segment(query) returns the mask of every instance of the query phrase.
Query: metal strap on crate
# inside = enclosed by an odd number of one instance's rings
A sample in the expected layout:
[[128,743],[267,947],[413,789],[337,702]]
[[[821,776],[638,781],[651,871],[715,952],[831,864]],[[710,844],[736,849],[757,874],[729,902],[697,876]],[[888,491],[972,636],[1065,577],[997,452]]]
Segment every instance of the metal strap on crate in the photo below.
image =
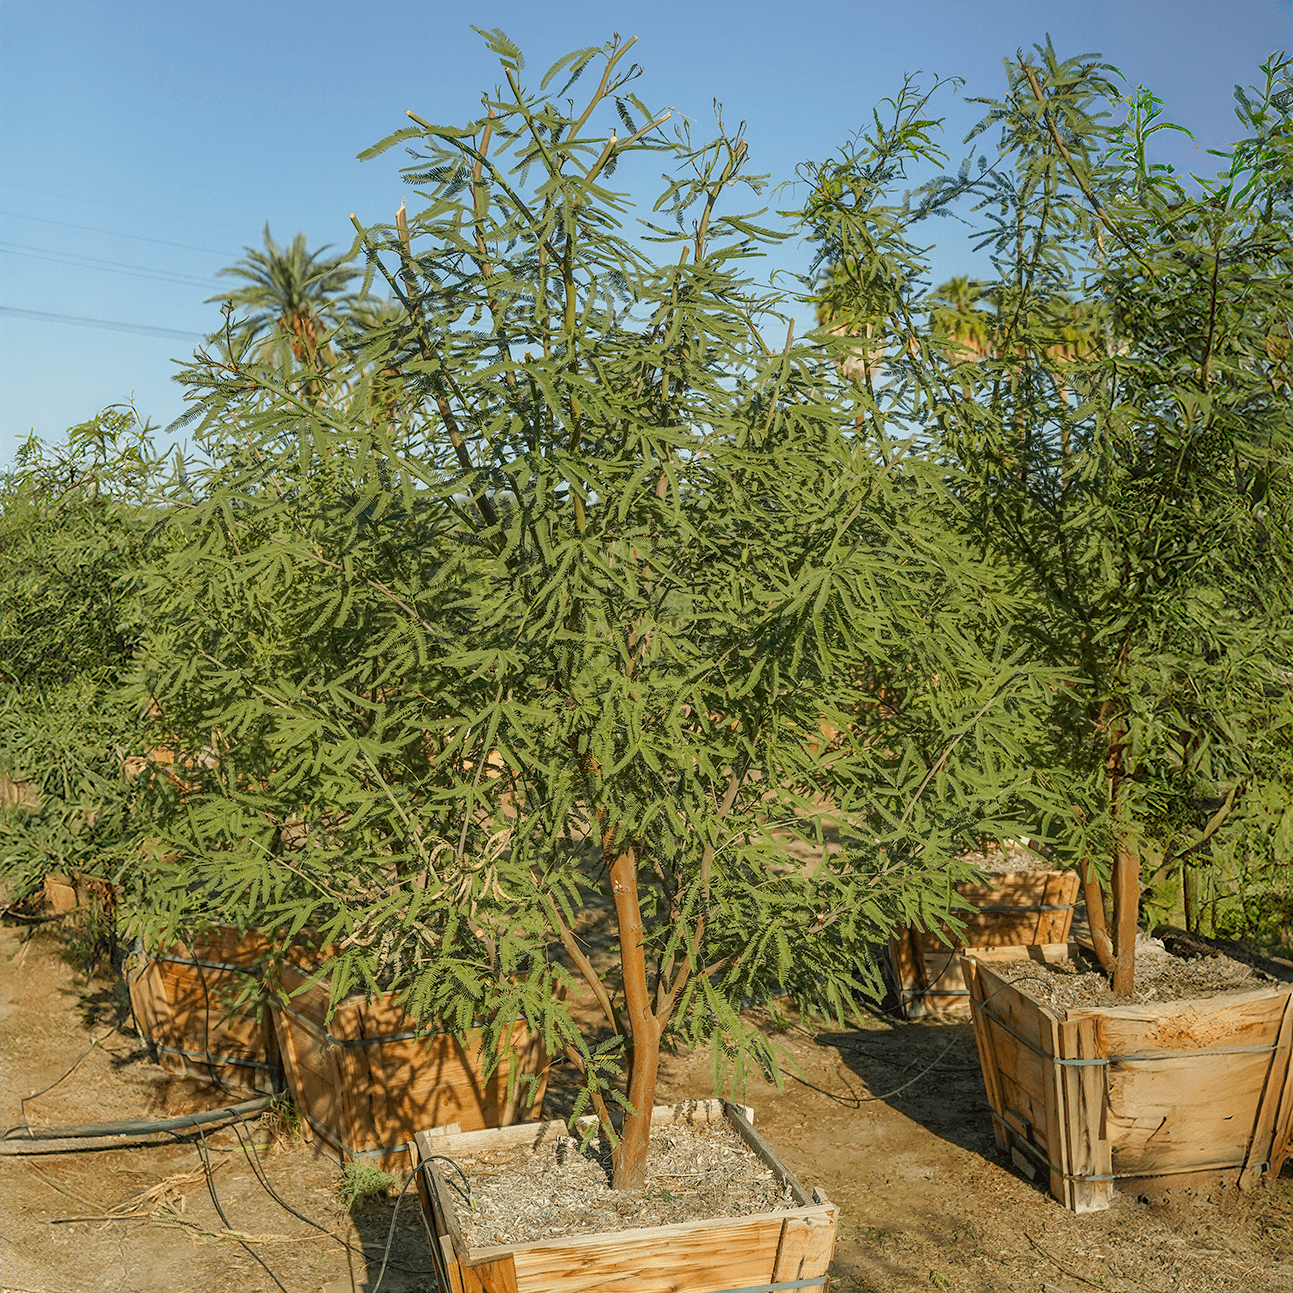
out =
[[194,966],[221,971],[233,972],[253,977],[260,977],[260,969],[243,965],[242,966],[196,958],[181,957],[167,954],[158,954],[153,957],[155,961]]
[[[1131,1179],[1128,1175],[1106,1174],[1080,1174],[1061,1172],[1050,1161],[1046,1154],[1031,1141],[1023,1140],[1018,1146],[1040,1161],[1041,1165],[1049,1171],[1057,1173],[1065,1179],[1084,1182],[1102,1182],[1120,1179]],[[990,1110],[992,1118],[1017,1139],[1021,1134],[1020,1129],[994,1110]],[[1153,1175],[1150,1173],[1140,1173],[1136,1175]]]
[[985,1005],[979,1008],[994,1022],[1035,1054],[1054,1064],[1072,1067],[1153,1062],[1189,1059],[1199,1055],[1217,1055],[1274,1053],[1279,1044],[1213,1048],[1201,1048],[1172,1052],[1139,1052],[1081,1059],[1059,1057],[1043,1050],[1013,1028],[999,1015]]
[[829,1277],[825,1274],[814,1277],[790,1281],[763,1284],[733,1289],[719,1290],[715,1293],[780,1293],[784,1290],[791,1290],[826,1285]]
[[1113,1061],[1113,1057],[1077,1058],[1063,1058],[1043,1050],[1021,1034],[985,1004],[979,1007],[980,1011],[1031,1051],[1046,1060],[1059,1065],[1071,1067],[1098,1066],[1106,1066]]
[[1043,911],[1075,910],[1075,903],[1067,903],[1065,904],[1041,904],[1019,905],[991,904],[976,907],[972,909],[979,912],[1002,913],[1012,913]]
[[1186,1174],[1191,1170],[1204,1171],[1227,1171],[1242,1167],[1242,1162],[1194,1169],[1185,1169],[1175,1166],[1160,1171],[1142,1170],[1125,1173],[1087,1174],[1062,1172],[1052,1164],[1046,1154],[1030,1140],[1022,1139],[1020,1129],[995,1111],[990,1111],[993,1119],[1002,1125],[1018,1143],[1017,1147],[1038,1160],[1041,1166],[1049,1171],[1058,1173],[1065,1180],[1084,1182],[1108,1182],[1120,1180],[1134,1180]]
[[440,1035],[440,1030],[433,1032],[410,1031],[396,1034],[390,1034],[354,1039],[338,1039],[307,1017],[302,1015],[283,1003],[277,1008],[311,1032],[327,1041],[329,1045],[344,1048],[355,1048],[396,1041]]
[[410,1152],[411,1142],[401,1142],[395,1145],[368,1150],[358,1150],[348,1145],[338,1137],[303,1113],[305,1120],[316,1134],[347,1156],[356,1159],[363,1159],[386,1156],[403,1152]]
[[153,1044],[157,1050],[179,1055],[187,1059],[206,1064],[225,1064],[255,1068],[268,1071],[279,1069],[282,1065],[274,1065],[252,1060],[203,1052],[194,1052],[185,1049],[154,1042]]
[[[442,1029],[414,1031],[352,1039],[339,1039],[313,1021],[285,1004],[280,1004],[277,1008],[317,1036],[322,1038],[330,1045],[343,1048],[356,1048],[402,1040],[425,1039],[447,1035],[449,1030]],[[483,1027],[483,1021],[473,1021],[473,1027]],[[521,1019],[519,1015],[506,1022],[517,1022]]]

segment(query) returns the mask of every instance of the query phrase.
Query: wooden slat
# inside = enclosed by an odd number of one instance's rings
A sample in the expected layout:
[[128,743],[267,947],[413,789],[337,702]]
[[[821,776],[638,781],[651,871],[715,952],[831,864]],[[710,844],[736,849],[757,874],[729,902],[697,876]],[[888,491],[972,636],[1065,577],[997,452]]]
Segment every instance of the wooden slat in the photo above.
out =
[[724,1102],[727,1121],[745,1143],[765,1165],[769,1167],[780,1182],[790,1188],[795,1199],[801,1206],[808,1206],[812,1201],[791,1170],[780,1158],[755,1129],[742,1108]]
[[[430,1171],[431,1187],[421,1196],[428,1207],[449,1288],[466,1293],[567,1293],[709,1293],[713,1290],[825,1275],[833,1252],[838,1210],[821,1194],[807,1206],[785,1212],[565,1238],[474,1250],[468,1248],[456,1220],[454,1198],[438,1171]],[[567,1133],[564,1122],[556,1122],[461,1133],[419,1132],[414,1141],[420,1160],[438,1152],[457,1157],[526,1143],[537,1144]],[[803,1190],[773,1150],[754,1131],[745,1109],[718,1101],[703,1101],[653,1110],[653,1125],[680,1120],[729,1121],[768,1165],[802,1195]],[[511,1269],[515,1271],[515,1286],[505,1282]]]
[[518,1277],[514,1262],[510,1254],[498,1259],[461,1267],[461,1277],[464,1293],[518,1293]]
[[[976,1036],[999,1144],[1030,1172],[1049,1165],[1051,1192],[1077,1213],[1108,1207],[1115,1179],[1138,1183],[1229,1175],[1254,1185],[1287,1145],[1293,1108],[1289,1056],[1293,1048],[1293,1007],[1289,993],[1265,988],[1240,994],[1149,1005],[1072,1009],[1065,1020],[1013,985],[1018,969],[978,954],[965,957],[976,1006]],[[1062,1063],[1105,1059],[1105,1064]]]
[[[273,1091],[279,1056],[272,1023],[265,1008],[257,1001],[235,1004],[258,973],[266,952],[264,938],[258,934],[239,935],[236,929],[215,927],[194,938],[191,946],[179,943],[160,949],[145,961],[146,968],[133,975],[132,1002],[150,1040],[159,1048],[159,1063],[170,1072],[184,1073],[225,1086],[238,1086],[266,1092]],[[224,1063],[224,1059],[250,1061],[246,1064]]]
[[[989,1105],[993,1112],[1000,1117],[1004,1114],[1004,1098],[993,1035],[989,1027],[990,1020],[984,1012],[985,992],[982,963],[972,958],[966,958],[965,976],[970,986],[976,1044]],[[993,1123],[994,1136],[1000,1149],[1008,1148],[1005,1130],[995,1117]]]
[[1284,1163],[1290,1152],[1290,1145],[1293,1140],[1293,1039],[1289,1039],[1283,1030],[1288,1025],[1289,1012],[1293,1010],[1293,995],[1286,1007],[1285,1018],[1281,1025],[1282,1059],[1277,1051],[1276,1071],[1282,1064],[1283,1076],[1272,1133],[1272,1144],[1268,1169],[1268,1179],[1273,1181],[1279,1178]]
[[925,951],[936,951],[948,945],[982,947],[1058,942],[1067,938],[1079,884],[1077,874],[1070,872],[1029,872],[996,876],[991,884],[960,884],[955,887],[962,898],[976,908],[1039,908],[1045,905],[1063,906],[1066,910],[973,911],[956,913],[966,928],[963,937],[953,937],[949,928],[943,927],[942,938],[932,931],[916,934],[916,946]]
[[784,1221],[789,1219],[773,1214],[583,1236],[519,1247],[513,1252],[520,1293],[700,1293],[709,1290],[769,1284]]
[[[956,958],[967,953],[986,959],[1011,959],[1026,954],[1037,958],[1034,948],[1059,948],[1044,959],[1068,959],[1076,948],[1066,942],[1073,915],[1071,905],[1066,910],[1028,914],[1023,923],[992,925],[992,919],[1005,920],[1005,914],[986,913],[972,919],[969,944],[952,938],[949,930],[943,932],[954,945],[941,941],[936,933],[899,930],[889,942],[890,961],[904,1015],[911,1020],[931,1015],[969,1018],[971,1009],[967,984]],[[1077,898],[1078,878],[1071,873],[1042,873],[1033,883],[1038,892],[1005,892],[978,886],[974,896],[999,899],[1003,903],[1034,897],[1039,902],[1070,904]]]
[[[1112,1201],[1114,1182],[1110,1179],[1081,1179],[1086,1178],[1109,1178],[1112,1172],[1111,1153],[1105,1122],[1106,1108],[1106,1068],[1100,1065],[1057,1066],[1061,1073],[1065,1179],[1063,1195],[1055,1194],[1073,1211],[1080,1214],[1107,1209]],[[1059,1054],[1066,1059],[1098,1059],[1094,1022],[1089,1020],[1065,1022],[1059,1025]]]
[[890,960],[904,1016],[911,1018],[918,1017],[923,1010],[923,993],[928,987],[924,951],[916,932],[910,929],[897,930],[889,943]]
[[44,896],[52,911],[57,914],[63,914],[76,910],[79,904],[77,890],[74,882],[64,875],[50,874],[44,878]]
[[[395,1000],[351,998],[339,1004],[331,1022],[327,1021],[328,989],[325,982],[309,985],[308,969],[288,964],[282,971],[282,986],[291,996],[290,1005],[279,1014],[279,1031],[294,1038],[289,1065],[289,1085],[313,1125],[354,1152],[369,1152],[410,1141],[418,1129],[450,1121],[478,1130],[538,1109],[546,1086],[547,1057],[540,1039],[533,1038],[520,1020],[501,1040],[504,1057],[488,1081],[481,1076],[486,1063],[479,1031],[465,1043],[445,1032],[402,1037],[417,1027]],[[534,1099],[526,1101],[520,1086],[510,1101],[505,1097],[511,1071],[541,1075]],[[365,1040],[364,1046],[335,1044],[342,1043]]]
[[806,1216],[786,1219],[783,1223],[770,1283],[785,1282],[807,1278],[826,1272],[833,1256],[837,1225],[836,1215],[833,1210],[829,1218]]
[[1237,1187],[1241,1169],[1236,1166],[1227,1169],[1207,1168],[1142,1177],[1120,1177],[1117,1182],[1118,1192],[1138,1196],[1156,1196],[1187,1190],[1196,1194],[1209,1192],[1219,1189],[1227,1190]]
[[1107,1122],[1114,1170],[1121,1177],[1242,1167],[1250,1148],[1274,1052],[1262,1048],[1275,1046],[1287,1006],[1287,993],[1259,989],[1253,992],[1161,1004],[1070,1011],[1070,1018],[1093,1020],[1100,1053],[1110,1057]]
[[1042,1028],[1042,1047],[1048,1058],[1043,1076],[1044,1114],[1044,1145],[1048,1163],[1049,1185],[1052,1196],[1058,1200],[1065,1198],[1067,1166],[1069,1159],[1063,1100],[1062,1079],[1063,1066],[1054,1062],[1060,1054],[1059,1019],[1051,1017],[1048,1028]]

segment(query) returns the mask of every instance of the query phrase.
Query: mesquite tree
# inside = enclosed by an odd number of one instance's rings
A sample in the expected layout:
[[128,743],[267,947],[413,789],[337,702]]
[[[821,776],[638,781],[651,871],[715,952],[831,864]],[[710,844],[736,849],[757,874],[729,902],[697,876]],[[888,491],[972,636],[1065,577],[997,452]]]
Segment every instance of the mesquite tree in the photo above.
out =
[[[711,1043],[719,1078],[751,1061],[775,1073],[774,1048],[740,1011],[787,993],[798,1006],[840,1014],[880,986],[869,948],[900,922],[930,925],[948,913],[965,843],[1007,830],[1044,680],[1015,657],[1003,631],[1015,603],[943,521],[943,473],[911,467],[902,446],[859,425],[856,391],[788,331],[779,298],[750,277],[774,235],[732,207],[735,194],[760,191],[740,129],[699,145],[637,99],[628,41],[575,52],[547,73],[556,95],[524,89],[519,51],[493,31],[503,82],[463,128],[414,121],[370,152],[406,144],[419,207],[358,236],[371,279],[383,280],[400,308],[375,322],[343,400],[308,401],[257,359],[199,356],[187,374],[211,468],[172,515],[172,547],[150,582],[151,639],[141,681],[184,776],[154,785],[159,853],[134,894],[151,937],[203,915],[312,935],[326,947],[333,1002],[356,990],[403,992],[416,1018],[462,1032],[522,1016],[583,1075],[583,1096],[613,1144],[615,1186],[641,1186],[661,1045]],[[665,191],[629,238],[630,199],[609,184],[664,162]],[[584,76],[596,84],[580,105],[563,98]],[[610,943],[588,940],[604,918]]]
[[38,890],[47,873],[60,870],[109,880],[136,855],[129,762],[142,748],[143,726],[119,688],[131,668],[140,628],[134,605],[142,549],[157,517],[153,502],[165,463],[151,450],[151,431],[131,406],[109,407],[92,419],[69,430],[63,443],[48,446],[33,435],[19,447],[14,464],[0,475],[0,784],[0,879],[20,897]]
[[[920,429],[929,447],[957,472],[958,524],[1027,591],[1032,610],[1019,621],[1020,638],[1065,676],[1051,703],[1057,742],[1038,781],[1037,828],[1082,874],[1095,949],[1119,996],[1133,990],[1135,937],[1144,891],[1184,880],[1187,919],[1199,871],[1258,854],[1287,855],[1293,833],[1288,751],[1293,645],[1293,434],[1288,337],[1293,308],[1293,138],[1288,58],[1272,56],[1256,89],[1235,91],[1245,138],[1222,156],[1226,169],[1190,189],[1151,157],[1155,133],[1168,127],[1148,91],[1125,97],[1094,56],[1061,62],[1049,46],[1006,62],[1008,89],[969,139],[1000,126],[998,152],[929,183],[901,204],[889,197],[899,156],[925,146],[933,125],[920,93],[906,87],[902,128],[867,139],[815,171],[805,216],[832,271],[822,297],[837,325],[875,321],[875,301],[883,300],[888,369],[867,387],[877,422]],[[970,221],[997,274],[979,285],[982,344],[970,351],[940,320],[947,310],[924,277],[919,221],[953,211]]]

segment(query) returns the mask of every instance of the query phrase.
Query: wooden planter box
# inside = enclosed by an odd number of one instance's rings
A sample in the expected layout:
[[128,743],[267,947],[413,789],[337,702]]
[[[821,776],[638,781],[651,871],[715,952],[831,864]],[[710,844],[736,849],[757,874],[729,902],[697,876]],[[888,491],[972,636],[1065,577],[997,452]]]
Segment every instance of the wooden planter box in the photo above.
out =
[[[1041,1173],[1054,1197],[1078,1214],[1108,1208],[1115,1190],[1142,1194],[1177,1188],[1206,1189],[1221,1183],[1248,1189],[1280,1174],[1293,1130],[1293,993],[1281,984],[1242,993],[1158,1004],[1072,1009],[1061,1015],[1026,994],[1019,967],[988,964],[978,953],[968,953],[963,964],[975,1007],[975,1033],[998,1144],[1030,1179]],[[1064,949],[1048,948],[1047,959],[1058,959]]]
[[221,1088],[241,1088],[269,1094],[282,1090],[284,1078],[269,1008],[254,1002],[237,1006],[238,997],[260,977],[269,949],[262,933],[239,934],[235,928],[219,927],[187,944],[177,944],[149,955],[140,950],[128,956],[126,974],[131,1003],[137,1023],[164,1070],[178,1074],[188,1074]]
[[[548,1057],[540,1041],[518,1020],[506,1041],[509,1053],[486,1081],[479,1033],[471,1034],[465,1046],[451,1034],[421,1031],[392,997],[352,997],[338,1004],[331,1021],[327,1020],[329,989],[326,979],[306,988],[310,975],[289,963],[282,968],[280,984],[289,1000],[276,1008],[274,1019],[289,1092],[322,1150],[340,1162],[362,1157],[382,1164],[405,1156],[417,1130],[454,1123],[470,1129],[503,1126],[537,1114],[546,1089]],[[522,1084],[508,1100],[509,1072],[541,1078],[532,1099]]]
[[959,914],[966,927],[965,937],[957,936],[945,925],[941,932],[901,929],[889,942],[890,962],[896,988],[906,1019],[930,1016],[970,1017],[970,988],[961,970],[960,950],[1062,944],[1068,937],[1081,881],[1075,872],[1046,871],[1000,875],[992,885],[963,883],[955,886],[958,893],[978,910]]
[[[789,1185],[799,1206],[786,1211],[476,1249],[466,1246],[456,1215],[457,1200],[431,1155],[458,1157],[521,1145],[536,1147],[569,1133],[565,1122],[554,1121],[479,1132],[420,1132],[415,1140],[418,1163],[428,1163],[416,1180],[443,1293],[741,1293],[787,1290],[825,1293],[837,1226],[837,1208],[817,1189],[811,1197],[753,1128],[751,1111],[717,1099],[654,1109],[653,1127],[678,1120],[727,1121],[781,1182]],[[579,1119],[576,1133],[593,1120]]]

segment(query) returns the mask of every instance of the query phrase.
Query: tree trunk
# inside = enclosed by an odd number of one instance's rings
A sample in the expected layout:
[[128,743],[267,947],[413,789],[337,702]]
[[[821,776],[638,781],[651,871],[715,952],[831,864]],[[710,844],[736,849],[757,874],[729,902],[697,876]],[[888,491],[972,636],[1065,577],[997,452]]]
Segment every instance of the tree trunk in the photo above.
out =
[[1091,861],[1088,857],[1080,865],[1079,872],[1081,879],[1089,929],[1098,961],[1106,974],[1113,974],[1115,962],[1114,944],[1110,935],[1104,895]]
[[1116,846],[1112,881],[1113,913],[1113,935],[1116,953],[1111,986],[1112,993],[1118,997],[1130,997],[1134,986],[1135,958],[1135,942],[1139,913],[1140,887],[1140,867],[1138,850],[1121,840]]
[[1111,902],[1113,927],[1114,961],[1112,971],[1111,990],[1116,997],[1130,997],[1134,986],[1135,958],[1135,939],[1139,914],[1140,888],[1140,863],[1138,850],[1126,837],[1122,829],[1123,784],[1125,780],[1123,731],[1119,722],[1111,726],[1108,765],[1111,823],[1114,836],[1114,857],[1111,878]]
[[[630,848],[616,853],[608,869],[617,913],[625,1005],[625,1019],[630,1035],[630,1075],[628,1097],[633,1111],[625,1116],[618,1143],[612,1153],[612,1189],[642,1189],[645,1184],[646,1161],[657,1082],[661,1028],[651,1006],[637,880],[636,853]],[[610,839],[604,835],[604,847],[609,852]]]
[[1200,932],[1199,909],[1199,872],[1187,861],[1182,863],[1182,884],[1185,927],[1188,933],[1196,936]]

